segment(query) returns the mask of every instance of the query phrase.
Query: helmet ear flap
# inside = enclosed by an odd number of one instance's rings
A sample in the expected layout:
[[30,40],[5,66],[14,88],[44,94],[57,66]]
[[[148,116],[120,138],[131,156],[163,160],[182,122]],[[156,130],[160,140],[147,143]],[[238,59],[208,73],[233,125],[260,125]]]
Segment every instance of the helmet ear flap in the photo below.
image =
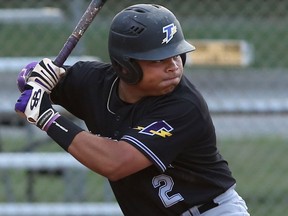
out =
[[125,61],[125,66],[124,66],[114,59],[113,58],[112,63],[113,67],[120,79],[121,79],[128,84],[134,85],[135,84],[136,84],[142,79],[143,75],[142,69],[136,61],[132,59]]

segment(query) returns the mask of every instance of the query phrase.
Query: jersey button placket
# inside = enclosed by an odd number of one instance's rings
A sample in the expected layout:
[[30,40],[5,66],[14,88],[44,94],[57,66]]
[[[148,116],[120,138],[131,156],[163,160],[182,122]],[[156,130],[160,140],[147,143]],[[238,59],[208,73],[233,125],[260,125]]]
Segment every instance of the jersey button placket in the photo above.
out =
[[118,138],[119,134],[119,130],[117,130],[119,122],[121,118],[120,115],[116,115],[115,118],[116,123],[115,126],[116,126],[115,129],[114,134],[113,134],[115,138]]

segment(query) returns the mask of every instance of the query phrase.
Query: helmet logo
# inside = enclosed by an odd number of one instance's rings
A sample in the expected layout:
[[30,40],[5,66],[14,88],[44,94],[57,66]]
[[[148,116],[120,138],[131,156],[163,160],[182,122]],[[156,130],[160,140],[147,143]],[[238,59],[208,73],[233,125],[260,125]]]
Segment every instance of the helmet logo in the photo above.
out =
[[169,42],[177,32],[177,25],[176,27],[174,23],[171,24],[170,24],[166,26],[163,27],[163,33],[167,34],[165,35],[167,36],[163,39],[162,44],[166,43],[167,45]]

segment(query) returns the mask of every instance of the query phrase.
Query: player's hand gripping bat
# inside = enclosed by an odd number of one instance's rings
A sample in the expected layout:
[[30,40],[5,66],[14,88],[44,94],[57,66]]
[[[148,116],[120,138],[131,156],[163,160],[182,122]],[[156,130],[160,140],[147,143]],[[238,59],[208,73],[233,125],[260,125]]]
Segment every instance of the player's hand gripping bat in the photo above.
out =
[[[106,1],[107,0],[92,0],[85,12],[76,26],[74,30],[68,38],[53,63],[54,64],[59,67],[63,66],[64,63],[73,50],[76,45],[90,25]],[[35,66],[36,66],[37,62],[32,62],[22,69],[18,76],[17,81],[17,85],[20,92],[24,91],[27,80]],[[57,77],[61,76],[57,73]],[[43,80],[40,80],[41,83],[43,83]],[[45,83],[45,79],[44,82]]]

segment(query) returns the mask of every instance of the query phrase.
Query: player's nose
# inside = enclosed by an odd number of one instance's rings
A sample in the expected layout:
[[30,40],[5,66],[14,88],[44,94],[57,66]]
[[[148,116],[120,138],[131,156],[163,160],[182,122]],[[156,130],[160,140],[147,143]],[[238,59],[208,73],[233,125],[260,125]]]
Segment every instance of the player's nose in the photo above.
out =
[[167,64],[167,70],[165,71],[169,72],[177,70],[179,68],[178,63],[179,61],[177,57],[172,57],[167,59],[166,58]]

